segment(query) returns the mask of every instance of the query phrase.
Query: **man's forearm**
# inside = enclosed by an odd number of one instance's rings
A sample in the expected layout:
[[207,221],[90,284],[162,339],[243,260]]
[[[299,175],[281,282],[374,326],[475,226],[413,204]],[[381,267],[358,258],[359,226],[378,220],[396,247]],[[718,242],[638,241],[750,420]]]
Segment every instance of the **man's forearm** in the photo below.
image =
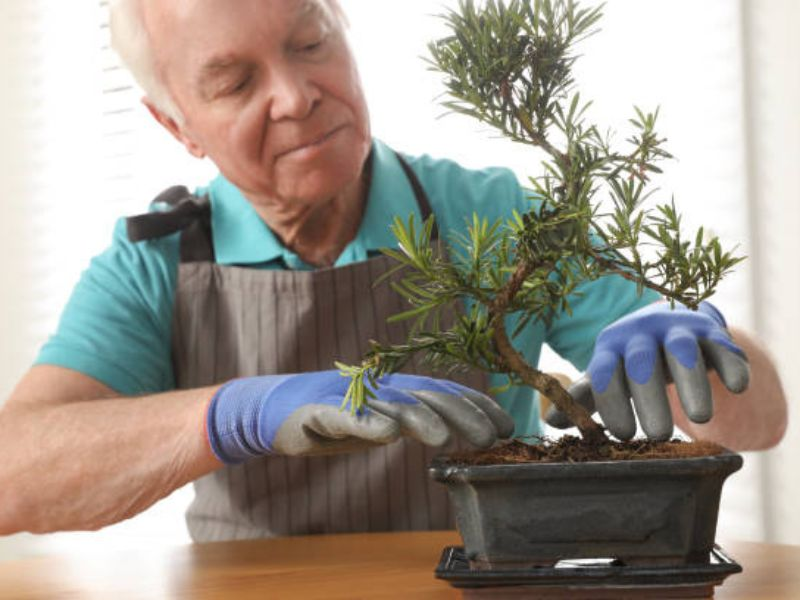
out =
[[51,405],[9,406],[0,411],[0,529],[0,535],[23,531],[38,533],[62,530],[85,530],[96,529],[128,518],[144,510],[179,487],[221,466],[209,448],[203,428],[206,405],[215,387],[142,397],[99,399]]
[[776,369],[766,350],[751,336],[740,330],[732,328],[731,332],[734,340],[745,352],[750,362],[751,374],[749,388],[741,394],[733,394],[727,390],[714,372],[709,373],[714,403],[714,416],[708,423],[701,425],[690,422],[685,416],[673,385],[669,385],[669,396],[676,425],[693,438],[714,441],[734,450],[744,451],[765,449],[776,445],[784,435],[787,422],[787,409],[785,395]]

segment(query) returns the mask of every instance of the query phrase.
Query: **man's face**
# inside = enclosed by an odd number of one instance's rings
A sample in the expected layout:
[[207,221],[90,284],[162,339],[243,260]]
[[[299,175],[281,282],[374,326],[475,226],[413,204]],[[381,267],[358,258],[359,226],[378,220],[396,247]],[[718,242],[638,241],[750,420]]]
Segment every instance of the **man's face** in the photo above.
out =
[[339,23],[326,0],[146,0],[145,17],[158,68],[184,119],[175,132],[194,155],[209,155],[225,176],[253,200],[277,199],[312,204],[330,199],[358,178],[371,144],[367,110],[357,71]]

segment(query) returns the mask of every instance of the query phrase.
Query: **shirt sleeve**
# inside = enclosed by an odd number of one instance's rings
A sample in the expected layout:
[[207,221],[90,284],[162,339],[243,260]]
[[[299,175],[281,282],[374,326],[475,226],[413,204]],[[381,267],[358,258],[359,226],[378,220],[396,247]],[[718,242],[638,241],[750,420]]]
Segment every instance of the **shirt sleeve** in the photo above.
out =
[[661,296],[653,290],[645,289],[639,296],[636,284],[618,275],[608,275],[599,279],[581,284],[569,299],[572,314],[561,312],[557,314],[546,331],[546,342],[561,356],[569,361],[580,371],[585,370],[592,355],[596,338],[603,329],[623,316],[659,300]]
[[34,363],[54,365],[78,371],[98,380],[123,395],[154,393],[174,388],[174,377],[170,358],[172,310],[179,258],[179,234],[151,241],[132,243],[127,238],[125,220],[121,218],[116,225],[111,246],[103,253],[93,259],[74,289],[61,317],[56,331],[41,349]]

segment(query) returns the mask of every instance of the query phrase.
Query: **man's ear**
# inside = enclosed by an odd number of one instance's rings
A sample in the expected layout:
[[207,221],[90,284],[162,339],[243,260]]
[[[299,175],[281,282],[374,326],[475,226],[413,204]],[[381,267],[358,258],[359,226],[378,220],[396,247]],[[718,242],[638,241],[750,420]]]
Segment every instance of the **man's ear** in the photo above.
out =
[[142,102],[157,122],[161,125],[179,142],[185,147],[190,154],[198,158],[203,158],[207,155],[202,148],[188,136],[184,132],[180,124],[173,118],[161,111],[148,97],[143,97]]

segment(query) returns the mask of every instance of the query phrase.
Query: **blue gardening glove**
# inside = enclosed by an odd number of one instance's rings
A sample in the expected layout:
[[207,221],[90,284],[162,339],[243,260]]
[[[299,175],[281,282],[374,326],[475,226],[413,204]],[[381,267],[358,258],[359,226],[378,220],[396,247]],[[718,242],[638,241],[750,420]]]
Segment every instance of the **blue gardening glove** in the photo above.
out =
[[211,400],[207,415],[207,430],[209,442],[216,456],[224,463],[233,464],[266,454],[280,454],[296,456],[330,454],[354,451],[392,442],[405,434],[427,445],[440,446],[449,442],[453,433],[480,447],[490,447],[497,439],[511,437],[515,422],[491,398],[453,382],[420,376],[397,374],[382,378],[368,409],[361,416],[340,409],[350,380],[334,370],[299,374],[253,377],[234,380],[222,386]]
[[[749,382],[749,364],[743,351],[732,341],[722,314],[710,303],[702,302],[696,312],[679,305],[673,310],[668,303],[652,304],[614,322],[599,334],[586,375],[569,388],[570,395],[592,412],[596,409],[610,432],[619,439],[630,439],[636,433],[636,421],[631,403],[631,397],[644,433],[652,440],[666,440],[673,434],[673,422],[665,388],[668,383],[674,382],[684,410],[690,420],[697,423],[707,422],[712,417],[713,407],[707,367],[716,370],[723,384],[733,393],[744,392]],[[570,426],[563,414],[556,410],[551,410],[545,420],[555,427]]]

